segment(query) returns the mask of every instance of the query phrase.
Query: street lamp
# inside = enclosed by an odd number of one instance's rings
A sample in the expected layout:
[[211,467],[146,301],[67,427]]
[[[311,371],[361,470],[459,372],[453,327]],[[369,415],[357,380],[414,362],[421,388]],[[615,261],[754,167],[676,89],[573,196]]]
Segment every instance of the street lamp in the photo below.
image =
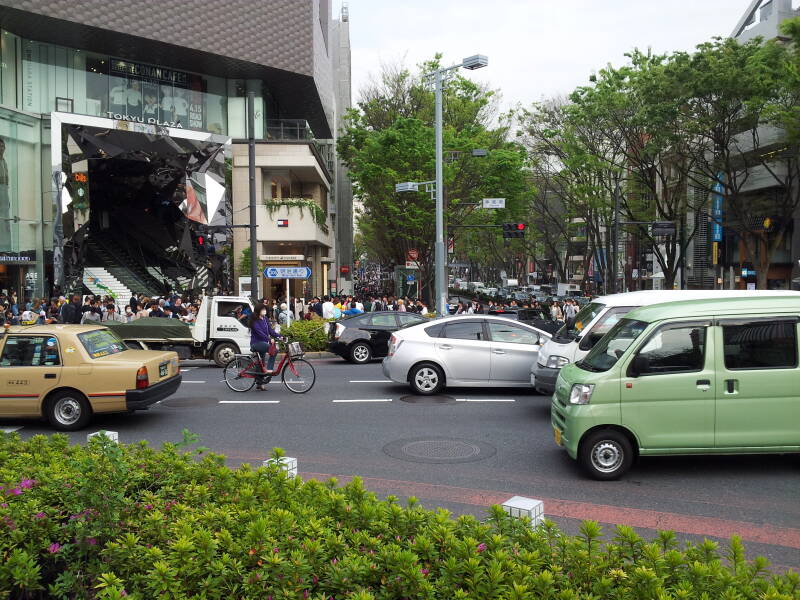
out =
[[435,96],[435,160],[436,170],[434,188],[435,186],[435,209],[436,231],[435,256],[435,300],[436,312],[439,316],[446,314],[446,288],[445,263],[446,257],[444,239],[443,190],[443,166],[442,117],[442,91],[446,76],[461,67],[472,70],[488,66],[488,58],[483,55],[474,55],[464,59],[462,63],[448,67],[439,68],[424,76],[433,79]]

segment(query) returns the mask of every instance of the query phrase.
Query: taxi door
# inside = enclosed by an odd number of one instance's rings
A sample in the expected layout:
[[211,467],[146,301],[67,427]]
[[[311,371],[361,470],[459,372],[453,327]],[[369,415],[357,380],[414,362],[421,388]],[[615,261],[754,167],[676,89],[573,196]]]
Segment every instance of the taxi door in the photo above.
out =
[[48,334],[42,335],[7,334],[0,341],[1,348],[0,353],[0,416],[8,417],[41,416],[41,399],[60,382],[61,366],[58,342],[54,336]]

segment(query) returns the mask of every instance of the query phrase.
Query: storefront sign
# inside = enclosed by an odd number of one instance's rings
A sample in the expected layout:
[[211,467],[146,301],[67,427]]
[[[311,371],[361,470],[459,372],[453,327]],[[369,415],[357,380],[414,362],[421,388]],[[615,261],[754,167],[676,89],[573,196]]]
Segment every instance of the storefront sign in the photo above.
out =
[[161,82],[168,82],[174,85],[186,86],[188,81],[188,73],[182,72],[160,67],[127,61],[113,59],[111,62],[111,75],[123,75]]
[[305,255],[280,254],[275,255],[259,255],[260,260],[269,262],[276,261],[301,261],[305,260]]
[[35,265],[35,260],[30,258],[26,256],[6,255],[0,255],[0,264],[10,264],[31,265]]
[[179,128],[184,128],[180,122],[168,121],[161,121],[153,117],[146,118],[142,116],[131,115],[116,113],[109,111],[105,111],[108,118],[120,121],[126,121],[135,123],[146,124],[157,126]]

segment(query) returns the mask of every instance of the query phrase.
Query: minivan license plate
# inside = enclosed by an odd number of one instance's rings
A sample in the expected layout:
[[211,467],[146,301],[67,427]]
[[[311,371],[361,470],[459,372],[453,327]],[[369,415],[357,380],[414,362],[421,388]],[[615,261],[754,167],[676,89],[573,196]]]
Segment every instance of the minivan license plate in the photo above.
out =
[[554,428],[554,438],[557,445],[562,445],[562,433],[558,428]]
[[168,365],[170,364],[165,362],[159,365],[159,376],[162,377],[166,377],[168,373]]

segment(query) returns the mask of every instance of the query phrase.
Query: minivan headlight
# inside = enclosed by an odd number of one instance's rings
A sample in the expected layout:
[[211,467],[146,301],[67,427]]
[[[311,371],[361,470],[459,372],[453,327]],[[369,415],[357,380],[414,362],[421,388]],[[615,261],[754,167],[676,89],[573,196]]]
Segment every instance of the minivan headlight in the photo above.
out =
[[546,368],[560,368],[569,363],[569,359],[561,356],[551,355],[547,361]]
[[570,404],[584,405],[589,403],[594,389],[594,384],[574,384],[571,389],[570,396]]

